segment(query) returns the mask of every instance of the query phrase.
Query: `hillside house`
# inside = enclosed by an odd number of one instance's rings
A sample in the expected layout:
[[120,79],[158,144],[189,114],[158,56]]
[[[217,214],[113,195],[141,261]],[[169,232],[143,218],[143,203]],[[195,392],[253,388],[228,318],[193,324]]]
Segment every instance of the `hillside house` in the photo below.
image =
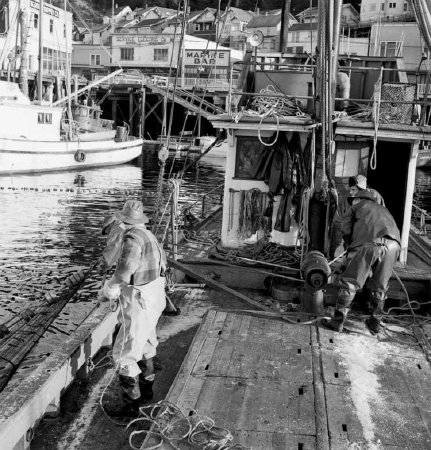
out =
[[[357,26],[360,20],[360,16],[356,9],[349,3],[345,3],[342,7],[340,22],[342,27],[351,26]],[[311,7],[313,8],[308,8],[296,15],[299,23],[318,23],[318,7]]]
[[245,51],[247,43],[247,35],[246,30],[247,24],[257,15],[251,11],[247,11],[233,7],[229,7],[221,16],[220,21],[217,21],[217,35],[222,44],[235,49]]
[[216,20],[217,10],[213,8],[206,8],[205,10],[192,12],[188,15],[187,20],[187,34],[214,41],[216,40],[217,27]]
[[259,51],[262,52],[268,51],[273,52],[278,50],[279,46],[281,23],[281,14],[272,14],[270,15],[260,15],[253,18],[247,25],[246,31],[251,35],[257,31],[261,31],[264,37],[263,43],[259,47]]
[[156,6],[157,7],[137,8],[134,11],[134,17],[139,21],[154,19],[170,17],[176,15],[177,11],[173,9],[160,7]]
[[103,17],[103,24],[108,24],[112,22],[117,23],[122,21],[123,20],[130,20],[134,19],[134,14],[130,7],[129,6],[125,6],[123,7],[119,7],[114,9],[113,15],[112,16],[112,11],[106,11]]
[[409,1],[407,0],[393,0],[389,1],[385,0],[362,0],[360,12],[360,23],[367,23],[379,21],[410,21],[414,20],[414,14]]

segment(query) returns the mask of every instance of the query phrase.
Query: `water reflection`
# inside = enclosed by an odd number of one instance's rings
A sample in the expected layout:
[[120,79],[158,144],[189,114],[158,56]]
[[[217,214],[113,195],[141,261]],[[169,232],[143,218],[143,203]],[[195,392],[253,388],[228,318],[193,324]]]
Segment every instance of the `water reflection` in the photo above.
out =
[[[100,236],[100,226],[105,216],[121,208],[126,199],[133,198],[142,199],[147,210],[152,210],[159,172],[156,148],[146,148],[141,158],[131,164],[79,171],[49,173],[37,175],[0,176],[0,212],[2,222],[0,268],[0,307],[4,306],[2,302],[11,298],[10,286],[20,285],[16,296],[28,301],[34,297],[34,284],[18,284],[20,279],[43,279],[45,284],[51,280],[61,281],[62,271],[72,266],[88,266],[99,256],[105,242]],[[180,205],[192,204],[199,196],[224,182],[224,168],[221,162],[206,160],[186,172],[180,191]],[[183,168],[187,163],[184,157],[177,157],[172,168],[173,175]],[[23,307],[17,299],[8,309],[19,310]],[[168,173],[173,159],[171,155],[166,164]]]

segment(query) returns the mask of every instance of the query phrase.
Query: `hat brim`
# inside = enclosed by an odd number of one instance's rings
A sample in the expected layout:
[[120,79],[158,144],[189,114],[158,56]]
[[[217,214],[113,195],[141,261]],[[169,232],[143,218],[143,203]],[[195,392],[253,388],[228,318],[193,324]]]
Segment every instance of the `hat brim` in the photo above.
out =
[[145,214],[138,218],[134,219],[120,214],[120,218],[123,222],[127,224],[131,224],[148,223],[149,221],[149,219]]

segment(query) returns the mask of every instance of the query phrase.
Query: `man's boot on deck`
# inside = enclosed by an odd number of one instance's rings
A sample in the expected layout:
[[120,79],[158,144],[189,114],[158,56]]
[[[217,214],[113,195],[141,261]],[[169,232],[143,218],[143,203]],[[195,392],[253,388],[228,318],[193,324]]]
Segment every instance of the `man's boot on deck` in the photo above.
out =
[[342,332],[345,320],[350,309],[348,308],[341,307],[337,307],[337,308],[334,312],[333,318],[329,319],[331,320],[326,319],[322,319],[322,322],[321,322],[324,327],[338,332]]
[[138,376],[134,377],[127,376],[119,374],[119,381],[120,387],[124,396],[126,400],[134,402],[141,398],[141,394]]
[[322,319],[321,324],[326,328],[339,332],[343,331],[343,327],[353,299],[356,293],[345,288],[341,288],[338,293],[336,305],[333,317],[329,320],[325,319]]
[[378,334],[381,329],[381,322],[386,295],[381,292],[373,291],[370,296],[371,316],[365,320],[365,324],[372,334]]
[[155,377],[153,361],[153,357],[149,359],[139,361],[138,364],[142,372],[139,375],[139,386],[141,394],[141,400],[146,401],[153,399],[153,392],[152,388],[154,381]]

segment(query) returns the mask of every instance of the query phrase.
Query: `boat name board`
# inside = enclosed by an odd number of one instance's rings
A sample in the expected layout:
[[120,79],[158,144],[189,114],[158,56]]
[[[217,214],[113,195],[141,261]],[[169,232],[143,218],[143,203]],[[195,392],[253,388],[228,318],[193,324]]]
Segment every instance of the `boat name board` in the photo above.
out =
[[[59,11],[48,5],[44,4],[44,13],[50,15],[54,17],[59,18]],[[35,9],[39,9],[40,5],[39,2],[34,0],[30,0],[30,7],[31,7]]]

